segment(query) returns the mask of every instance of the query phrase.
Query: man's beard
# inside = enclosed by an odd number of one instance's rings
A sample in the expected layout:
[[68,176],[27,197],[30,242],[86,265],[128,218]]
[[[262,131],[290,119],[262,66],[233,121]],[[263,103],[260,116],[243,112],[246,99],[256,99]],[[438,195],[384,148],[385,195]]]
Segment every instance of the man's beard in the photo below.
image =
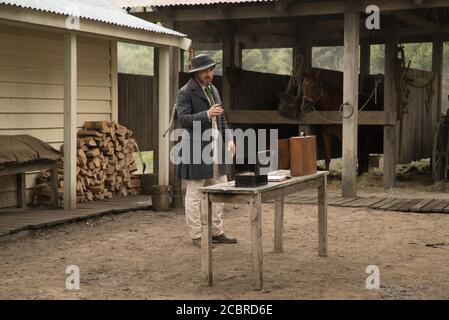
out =
[[197,76],[195,76],[198,82],[199,82],[203,85],[210,85],[212,81],[212,78],[204,78],[204,80],[202,80]]
[[211,83],[211,79],[210,78],[206,78],[204,81],[205,84],[209,85]]

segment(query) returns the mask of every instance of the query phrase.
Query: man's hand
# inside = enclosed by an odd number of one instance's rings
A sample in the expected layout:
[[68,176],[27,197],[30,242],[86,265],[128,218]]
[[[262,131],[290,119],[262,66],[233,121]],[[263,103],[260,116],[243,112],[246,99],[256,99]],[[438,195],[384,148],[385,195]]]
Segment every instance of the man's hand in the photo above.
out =
[[222,109],[220,104],[215,104],[210,107],[210,108],[207,112],[209,119],[211,119],[213,117],[218,116],[222,114],[224,110]]
[[229,141],[227,146],[227,150],[232,153],[232,159],[235,156],[236,152],[236,147],[233,141]]

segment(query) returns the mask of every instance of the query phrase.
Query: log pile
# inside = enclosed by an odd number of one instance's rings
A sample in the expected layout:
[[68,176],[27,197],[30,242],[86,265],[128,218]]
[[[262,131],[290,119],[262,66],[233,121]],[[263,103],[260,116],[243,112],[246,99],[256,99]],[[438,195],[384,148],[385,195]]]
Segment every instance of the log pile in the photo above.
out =
[[[114,195],[119,196],[138,195],[141,191],[141,183],[139,177],[131,174],[137,170],[133,155],[136,140],[132,137],[132,131],[115,122],[101,121],[85,122],[83,127],[78,131],[77,146],[77,178],[76,183],[77,201],[82,202],[107,199],[111,199]],[[39,175],[33,198],[33,203],[43,204],[48,202],[50,198],[50,172],[42,171]],[[63,162],[62,157],[58,162],[58,194],[61,202],[63,195]]]

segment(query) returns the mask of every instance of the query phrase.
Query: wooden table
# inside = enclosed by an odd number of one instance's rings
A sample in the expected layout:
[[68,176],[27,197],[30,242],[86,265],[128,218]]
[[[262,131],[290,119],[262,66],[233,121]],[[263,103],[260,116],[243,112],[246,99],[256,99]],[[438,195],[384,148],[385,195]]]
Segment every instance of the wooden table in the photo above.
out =
[[201,188],[202,193],[201,210],[202,235],[201,239],[201,275],[207,285],[213,285],[212,242],[212,202],[227,203],[250,204],[251,252],[252,274],[256,290],[261,290],[263,286],[263,265],[261,204],[274,199],[274,253],[283,253],[283,244],[284,196],[312,188],[317,188],[318,192],[318,256],[327,256],[327,191],[326,187],[328,171],[320,171],[315,174],[301,177],[293,177],[281,182],[270,182],[266,185],[254,188],[235,188],[234,181]]
[[51,189],[51,207],[54,209],[58,208],[58,185],[57,162],[56,160],[37,160],[30,162],[6,166],[0,169],[0,176],[12,175],[16,175],[17,185],[17,189],[18,207],[25,208],[27,204],[26,199],[26,189],[25,176],[26,172],[29,172],[43,170],[50,170],[51,175],[50,177],[51,181],[50,185]]

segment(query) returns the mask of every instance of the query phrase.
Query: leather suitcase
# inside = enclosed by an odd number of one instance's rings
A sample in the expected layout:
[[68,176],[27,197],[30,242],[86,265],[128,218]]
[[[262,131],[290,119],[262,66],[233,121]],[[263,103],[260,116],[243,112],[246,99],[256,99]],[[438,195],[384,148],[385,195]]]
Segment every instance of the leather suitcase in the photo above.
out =
[[282,170],[289,170],[290,168],[290,150],[289,139],[279,139],[278,142],[278,168]]
[[316,173],[317,169],[316,156],[316,136],[299,136],[297,137],[292,137],[289,139],[290,149],[290,171],[292,176],[301,176],[308,175]]

